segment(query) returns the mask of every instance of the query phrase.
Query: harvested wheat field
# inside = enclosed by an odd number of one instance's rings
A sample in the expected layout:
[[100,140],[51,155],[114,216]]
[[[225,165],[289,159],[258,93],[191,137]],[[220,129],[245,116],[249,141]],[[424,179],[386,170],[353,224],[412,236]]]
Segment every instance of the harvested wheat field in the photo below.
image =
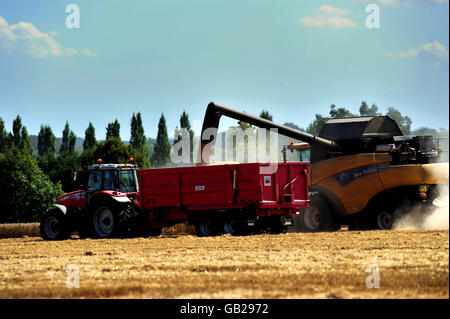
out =
[[[340,231],[339,232],[310,234],[302,233],[290,233],[278,235],[260,235],[241,237],[224,236],[201,238],[190,235],[174,235],[168,232],[161,236],[152,238],[111,239],[96,240],[75,238],[58,242],[46,242],[37,237],[31,237],[0,239],[0,298],[219,298],[449,298],[449,231]],[[366,288],[366,277],[374,274],[374,269],[368,265],[377,265],[379,272],[379,288]],[[76,288],[76,273],[65,270],[79,270],[79,288]]]

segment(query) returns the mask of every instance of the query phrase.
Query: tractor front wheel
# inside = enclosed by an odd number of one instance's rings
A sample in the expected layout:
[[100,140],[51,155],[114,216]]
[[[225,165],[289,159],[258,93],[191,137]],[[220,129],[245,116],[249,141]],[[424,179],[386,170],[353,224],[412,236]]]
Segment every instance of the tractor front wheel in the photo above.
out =
[[70,237],[70,231],[69,231],[65,215],[57,209],[51,209],[45,213],[41,220],[40,225],[40,231],[41,237],[45,240],[62,240],[66,239]]

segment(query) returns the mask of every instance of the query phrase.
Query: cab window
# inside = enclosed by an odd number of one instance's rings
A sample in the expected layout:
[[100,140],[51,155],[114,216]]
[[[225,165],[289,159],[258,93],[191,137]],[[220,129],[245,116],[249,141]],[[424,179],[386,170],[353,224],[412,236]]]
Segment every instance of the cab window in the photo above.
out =
[[104,189],[107,190],[116,190],[116,176],[115,171],[104,171]]
[[91,171],[89,177],[88,186],[88,190],[90,191],[94,191],[101,190],[101,171]]
[[123,192],[129,193],[130,192],[136,192],[137,190],[135,179],[135,171],[133,170],[123,170],[119,171],[119,181],[120,191]]

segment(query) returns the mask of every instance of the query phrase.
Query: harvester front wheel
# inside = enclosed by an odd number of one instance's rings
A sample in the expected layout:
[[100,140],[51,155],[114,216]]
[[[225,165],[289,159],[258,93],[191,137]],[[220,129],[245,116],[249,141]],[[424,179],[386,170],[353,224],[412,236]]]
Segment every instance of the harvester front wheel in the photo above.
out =
[[65,216],[62,212],[57,209],[51,209],[45,213],[41,220],[40,225],[40,231],[41,237],[45,240],[63,240],[69,238],[70,234]]
[[334,216],[331,211],[330,207],[327,201],[323,198],[319,196],[313,196],[311,200],[310,206],[303,210],[300,215],[296,215],[296,221],[298,225],[298,229],[302,232],[314,232],[331,231],[335,231],[338,229],[336,221]]
[[378,213],[376,222],[377,224],[377,228],[381,230],[388,230],[392,229],[392,226],[394,221],[394,217],[392,213],[386,210],[382,210]]

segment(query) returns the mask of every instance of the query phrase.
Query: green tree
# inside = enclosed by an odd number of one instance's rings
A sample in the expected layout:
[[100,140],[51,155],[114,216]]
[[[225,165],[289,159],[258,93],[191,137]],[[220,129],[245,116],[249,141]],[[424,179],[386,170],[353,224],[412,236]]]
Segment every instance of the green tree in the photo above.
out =
[[320,131],[322,127],[329,119],[328,117],[325,117],[320,114],[315,114],[315,120],[307,126],[306,131],[308,133],[314,135],[319,135]]
[[91,122],[89,122],[89,125],[85,132],[85,138],[83,144],[83,150],[85,150],[92,149],[97,143],[95,135],[95,129]]
[[117,119],[113,122],[109,123],[106,129],[106,139],[113,138],[120,138],[120,124]]
[[54,135],[50,126],[48,125],[45,126],[41,125],[39,134],[38,135],[38,155],[41,157],[49,158],[50,157],[55,157],[56,155],[56,139]]
[[4,153],[7,149],[10,144],[10,139],[9,139],[7,131],[6,131],[4,122],[2,118],[0,116],[0,153]]
[[19,148],[32,155],[33,153],[33,147],[32,147],[30,138],[28,134],[27,128],[24,125],[21,130],[21,141],[19,147]]
[[102,159],[102,163],[106,164],[107,163],[127,163],[132,155],[128,147],[122,142],[120,138],[116,137],[112,137],[98,143],[92,154],[94,158],[90,159],[92,164],[98,160],[96,159]]
[[339,118],[352,117],[357,115],[352,114],[350,111],[345,108],[336,108],[336,105],[332,104],[330,107],[330,111],[329,113],[331,118]]
[[158,128],[156,143],[154,147],[154,151],[151,160],[153,166],[164,166],[168,164],[170,160],[170,154],[171,146],[169,142],[168,137],[167,129],[164,114],[162,114],[159,121]]
[[272,116],[267,110],[263,110],[260,114],[260,118],[265,119],[271,121],[273,121],[273,117]]
[[13,122],[13,128],[12,135],[10,132],[10,137],[12,142],[16,147],[20,147],[20,146],[22,142],[22,135],[21,133],[22,129],[22,125],[21,118],[18,114],[16,118]]
[[131,130],[130,145],[136,150],[142,153],[145,153],[146,139],[144,132],[144,129],[140,112],[138,112],[136,116],[133,112],[131,123]]
[[67,120],[63,132],[62,137],[62,141],[60,149],[60,155],[73,154],[75,153],[76,136],[72,130],[70,130],[69,124]]
[[392,107],[389,107],[386,115],[390,117],[397,122],[401,130],[404,135],[409,135],[411,132],[411,128],[412,120],[407,116],[402,116],[402,114],[396,109]]
[[359,110],[359,112],[361,116],[376,116],[381,114],[379,113],[378,112],[378,107],[374,104],[373,103],[371,107],[367,106],[369,105],[365,102],[367,101],[362,101]]
[[95,147],[85,150],[78,158],[79,167],[86,170],[91,165],[97,163],[97,159],[101,159],[103,164],[112,163],[121,164],[130,163],[130,158],[133,158],[133,163],[137,165],[140,168],[148,168],[151,166],[148,158],[141,153],[137,151],[130,145],[127,146],[120,138],[113,137],[97,143]]
[[56,203],[57,196],[63,194],[59,185],[54,185],[45,174],[41,171],[32,155],[27,152],[13,146],[4,153],[0,153],[0,222],[35,222],[39,220],[42,213],[52,204]]
[[12,145],[31,154],[33,153],[33,149],[31,145],[31,143],[26,127],[22,125],[21,116],[20,118],[19,114],[13,122],[13,129],[12,133],[9,134],[9,138],[10,140]]
[[13,122],[13,129],[12,133],[9,133],[9,137],[10,143],[7,143],[8,145],[17,147],[18,149],[23,150],[24,150],[30,154],[33,154],[33,150],[28,132],[25,126],[22,125],[21,116],[20,118],[19,114]]
[[355,116],[357,115],[352,114],[350,111],[345,108],[336,108],[336,104],[331,104],[330,106],[329,117],[325,117],[319,114],[315,114],[315,120],[307,126],[306,131],[307,133],[315,135],[319,135],[321,129],[324,124],[331,118],[342,118]]

